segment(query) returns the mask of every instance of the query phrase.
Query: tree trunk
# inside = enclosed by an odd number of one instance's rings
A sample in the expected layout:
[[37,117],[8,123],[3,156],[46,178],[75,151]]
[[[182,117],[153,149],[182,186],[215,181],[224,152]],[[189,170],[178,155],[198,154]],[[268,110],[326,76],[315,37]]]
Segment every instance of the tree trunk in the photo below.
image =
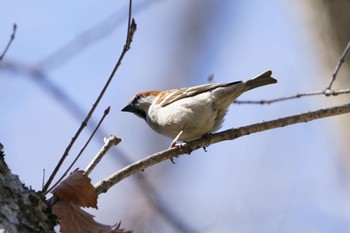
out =
[[32,232],[54,232],[55,218],[48,209],[44,199],[41,195],[29,189],[23,184],[22,184],[17,176],[11,173],[4,160],[4,154],[0,143],[0,232],[18,233],[17,232],[23,233]]

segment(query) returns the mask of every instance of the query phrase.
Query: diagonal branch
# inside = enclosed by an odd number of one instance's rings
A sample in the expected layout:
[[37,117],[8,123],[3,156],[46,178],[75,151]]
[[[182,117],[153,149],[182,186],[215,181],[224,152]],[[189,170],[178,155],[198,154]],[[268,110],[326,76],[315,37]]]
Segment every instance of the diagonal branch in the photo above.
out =
[[99,122],[93,131],[83,147],[70,165],[63,174],[56,182],[56,183],[49,188],[44,194],[51,192],[64,178],[68,173],[80,157],[83,153],[86,148],[92,139],[102,123],[107,115],[109,114],[110,108],[109,106],[107,109],[105,109],[104,113]]
[[336,79],[338,73],[342,65],[345,61],[345,59],[350,49],[350,40],[342,53],[341,57],[340,57],[333,73],[332,76],[331,80],[328,86],[325,90],[321,91],[312,92],[300,93],[294,95],[277,98],[268,100],[252,101],[244,101],[238,100],[234,101],[234,103],[239,104],[271,104],[277,102],[294,99],[304,97],[310,96],[323,95],[327,97],[332,96],[336,96],[342,94],[348,94],[350,93],[350,89],[340,89],[334,90],[333,91],[332,86]]
[[330,90],[332,87],[332,86],[336,79],[338,73],[342,65],[345,61],[345,58],[350,49],[350,41],[348,41],[348,43],[343,52],[340,58],[334,71],[332,75],[332,78],[330,82],[328,87],[326,88]]
[[16,24],[13,24],[13,31],[11,35],[10,39],[7,44],[4,50],[0,56],[0,62],[1,62],[8,50],[12,43],[15,38],[15,37],[17,26]]
[[272,129],[309,121],[342,114],[350,113],[350,104],[346,104],[340,106],[332,107],[300,114],[295,115],[250,125],[231,129],[210,135],[188,143],[184,143],[180,146],[176,147],[156,153],[127,166],[99,182],[95,185],[95,189],[98,194],[107,192],[111,187],[124,179],[153,165],[180,155],[188,154],[197,149],[226,140],[231,140],[254,133],[260,132]]
[[119,144],[122,140],[123,139],[118,138],[114,135],[111,135],[111,136],[104,138],[104,144],[93,160],[92,160],[84,170],[85,171],[84,174],[88,177],[91,172],[97,165],[112,146],[115,146]]
[[106,83],[89,112],[69,144],[65,150],[62,156],[54,170],[43,188],[42,192],[45,193],[48,189],[52,181],[56,175],[59,169],[63,163],[69,152],[71,148],[79,136],[80,134],[87,124],[98,105],[103,96],[112,80],[116,72],[120,66],[123,59],[126,53],[130,48],[130,45],[132,41],[133,36],[137,28],[134,19],[131,20],[131,10],[132,0],[130,0],[130,5],[129,16],[128,31],[125,44],[119,58]]

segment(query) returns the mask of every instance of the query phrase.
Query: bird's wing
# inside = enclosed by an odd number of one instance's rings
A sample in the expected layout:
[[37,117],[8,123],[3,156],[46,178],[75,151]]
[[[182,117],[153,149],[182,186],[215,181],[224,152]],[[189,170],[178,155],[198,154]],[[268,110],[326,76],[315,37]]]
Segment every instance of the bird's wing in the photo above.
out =
[[242,82],[240,81],[237,82],[220,84],[206,84],[192,87],[188,88],[182,88],[166,91],[162,97],[161,95],[156,104],[160,104],[163,107],[168,105],[169,104],[181,99],[194,96],[202,93],[205,92],[213,90],[219,87],[223,87],[229,85],[237,84]]

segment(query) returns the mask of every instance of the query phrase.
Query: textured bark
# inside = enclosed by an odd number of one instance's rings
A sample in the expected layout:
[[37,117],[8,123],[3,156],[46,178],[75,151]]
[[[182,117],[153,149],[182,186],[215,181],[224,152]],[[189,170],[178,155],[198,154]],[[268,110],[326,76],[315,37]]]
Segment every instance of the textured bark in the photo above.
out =
[[22,233],[33,232],[54,232],[55,219],[51,213],[47,211],[47,206],[42,196],[29,189],[23,184],[22,184],[17,176],[11,173],[4,160],[4,154],[2,150],[2,146],[0,143],[0,218],[0,232],[5,232],[14,233],[18,232]]

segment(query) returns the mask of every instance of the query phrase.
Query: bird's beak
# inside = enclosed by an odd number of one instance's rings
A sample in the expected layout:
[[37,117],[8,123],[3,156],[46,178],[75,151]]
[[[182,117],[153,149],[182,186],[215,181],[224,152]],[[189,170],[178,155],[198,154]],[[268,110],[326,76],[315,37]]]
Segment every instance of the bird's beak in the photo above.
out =
[[134,108],[132,104],[129,104],[122,109],[121,110],[121,111],[128,112],[134,112]]

